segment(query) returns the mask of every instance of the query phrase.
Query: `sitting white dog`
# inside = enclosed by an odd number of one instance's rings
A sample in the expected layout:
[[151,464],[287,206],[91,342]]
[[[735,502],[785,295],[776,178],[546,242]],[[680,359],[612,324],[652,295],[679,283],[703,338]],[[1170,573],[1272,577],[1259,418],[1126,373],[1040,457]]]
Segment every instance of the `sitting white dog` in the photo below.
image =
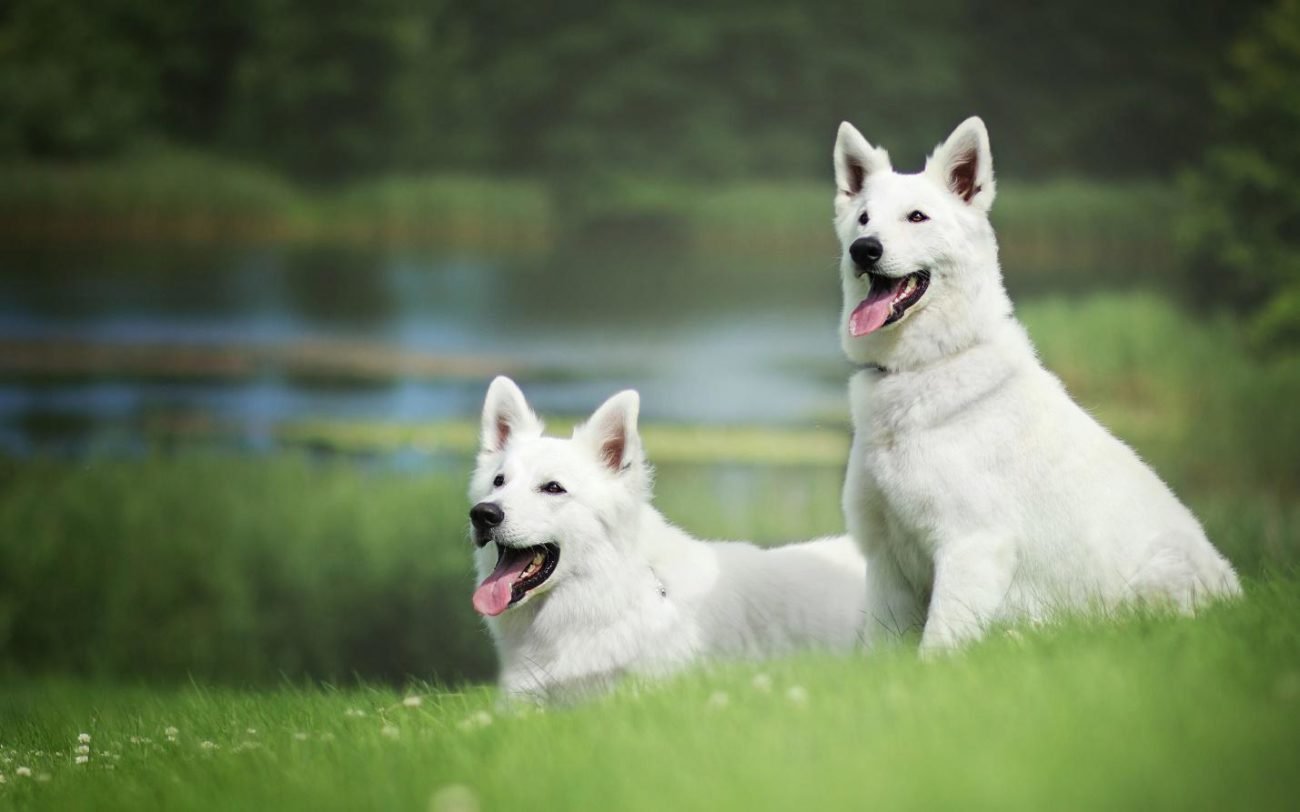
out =
[[473,594],[473,607],[487,618],[501,662],[500,686],[507,698],[570,699],[602,689],[624,674],[661,675],[704,657],[759,658],[802,648],[850,649],[858,643],[863,619],[866,565],[848,536],[764,550],[747,543],[699,542],[666,521],[650,504],[651,472],[643,457],[637,428],[638,394],[627,390],[612,397],[567,439],[543,437],[541,424],[512,380],[499,376],[489,387],[482,417],[482,444],[470,487],[472,532],[481,583]]
[[1143,462],[1071,400],[1057,378],[1042,368],[1003,288],[996,241],[987,216],[996,191],[988,138],[983,122],[971,117],[934,151],[921,174],[896,174],[885,151],[873,147],[847,122],[841,125],[834,153],[836,230],[843,247],[841,338],[847,357],[861,366],[849,383],[855,433],[843,496],[848,528],[864,549],[868,563],[867,642],[923,626],[922,651],[947,648],[978,637],[992,621],[1043,618],[1060,609],[1104,608],[1135,599],[1192,610],[1201,600],[1240,592],[1231,565],[1211,546],[1197,520]]

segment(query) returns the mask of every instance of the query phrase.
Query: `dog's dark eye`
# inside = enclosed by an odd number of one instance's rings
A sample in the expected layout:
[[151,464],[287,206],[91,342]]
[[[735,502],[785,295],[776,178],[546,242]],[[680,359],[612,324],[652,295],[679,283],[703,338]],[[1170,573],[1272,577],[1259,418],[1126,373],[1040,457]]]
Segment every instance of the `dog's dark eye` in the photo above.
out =
[[869,216],[867,212],[863,211],[860,215],[858,219],[859,224],[864,226],[868,224],[869,220]]
[[502,487],[505,482],[505,478],[503,474],[498,474],[494,479],[492,483],[494,487]]
[[908,221],[914,223],[920,223],[929,220],[930,218],[922,212],[918,210],[913,210],[908,216]]
[[541,486],[540,490],[549,494],[562,494],[567,493],[566,489],[557,482],[555,481],[550,481]]

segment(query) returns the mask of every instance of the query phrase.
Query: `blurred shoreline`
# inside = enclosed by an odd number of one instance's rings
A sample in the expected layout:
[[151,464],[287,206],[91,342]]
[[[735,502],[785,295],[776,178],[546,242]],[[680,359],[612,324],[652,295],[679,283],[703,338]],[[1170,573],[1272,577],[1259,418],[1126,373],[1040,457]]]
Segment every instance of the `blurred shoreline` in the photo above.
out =
[[[394,175],[321,188],[308,187],[256,166],[194,152],[162,152],[141,158],[72,163],[0,163],[0,237],[33,244],[162,242],[233,245],[299,245],[433,248],[499,257],[538,255],[573,245],[623,243],[699,256],[742,256],[833,260],[837,250],[831,228],[831,182],[801,180],[708,183],[630,176],[568,190],[533,180],[457,174]],[[1002,180],[993,216],[1001,238],[1004,264],[1013,270],[1095,268],[1118,251],[1150,273],[1170,272],[1178,265],[1175,227],[1183,201],[1173,183],[1165,181],[1119,182],[1062,178],[1027,182]]]

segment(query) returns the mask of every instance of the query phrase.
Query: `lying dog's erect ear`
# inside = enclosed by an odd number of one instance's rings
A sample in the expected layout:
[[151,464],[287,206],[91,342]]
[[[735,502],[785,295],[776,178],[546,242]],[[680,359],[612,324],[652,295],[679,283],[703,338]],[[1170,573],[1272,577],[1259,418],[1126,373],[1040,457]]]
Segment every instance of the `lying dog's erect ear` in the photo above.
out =
[[971,117],[958,126],[943,144],[939,145],[927,161],[925,172],[933,177],[965,202],[986,212],[990,209],[995,195],[995,187],[990,146],[986,127],[979,117]]
[[889,171],[891,167],[887,151],[872,146],[853,125],[846,121],[840,125],[834,150],[834,166],[837,186],[841,194],[851,196],[858,194],[864,187],[867,177],[876,172]]
[[482,416],[481,448],[486,451],[498,451],[504,448],[511,437],[522,434],[541,434],[542,424],[529,407],[520,388],[509,377],[499,376],[490,383],[485,400]]
[[639,394],[633,390],[626,390],[611,397],[595,411],[590,419],[578,430],[585,439],[591,443],[599,459],[607,468],[616,473],[622,472],[640,460],[641,451],[637,422],[639,411]]

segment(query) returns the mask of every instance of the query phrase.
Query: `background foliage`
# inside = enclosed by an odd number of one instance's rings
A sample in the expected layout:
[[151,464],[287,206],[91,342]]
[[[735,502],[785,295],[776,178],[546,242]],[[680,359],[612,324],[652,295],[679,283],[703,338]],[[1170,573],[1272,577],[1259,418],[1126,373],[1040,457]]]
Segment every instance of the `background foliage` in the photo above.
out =
[[1190,211],[1184,239],[1194,248],[1195,260],[1189,267],[1199,278],[1192,283],[1210,295],[1231,297],[1237,304],[1262,310],[1253,325],[1256,340],[1265,345],[1300,344],[1300,184],[1300,70],[1300,1],[1283,0],[1254,21],[1229,50],[1227,72],[1214,84],[1214,140],[1200,169],[1187,177],[1186,185],[1199,205]]
[[1106,176],[1161,175],[1196,158],[1209,135],[1203,124],[1213,78],[1235,33],[1251,18],[1252,3],[1158,0],[1116,12],[1106,4],[1084,2],[984,4],[940,0],[923,8],[892,0],[867,4],[842,0],[819,4],[816,14],[776,0],[588,4],[568,0],[542,5],[511,0],[466,3],[371,0],[364,3],[252,0],[225,2],[122,0],[70,5],[49,0],[13,0],[0,13],[2,148],[7,155],[78,158],[112,153],[154,138],[244,155],[303,179],[325,181],[383,171],[441,169],[557,175],[615,173],[724,177],[822,176],[837,115],[859,121],[881,142],[920,150],[963,116],[979,111],[998,135],[1002,167],[1014,174],[1081,173]]
[[[609,225],[612,209],[640,219],[651,216],[628,190],[649,179],[703,182],[821,179],[837,119],[849,117],[894,151],[898,166],[914,166],[937,136],[971,113],[984,115],[995,137],[1000,173],[1014,179],[1077,176],[1105,179],[1167,179],[1182,171],[1193,209],[1179,220],[1183,246],[1193,258],[1187,301],[1254,312],[1260,344],[1295,343],[1300,326],[1297,124],[1300,81],[1297,2],[1157,1],[1123,7],[1088,1],[983,3],[942,0],[922,8],[895,0],[819,3],[816,13],[778,0],[589,4],[568,0],[542,5],[524,2],[233,0],[226,2],[118,0],[70,5],[52,0],[14,0],[0,8],[0,161],[79,162],[181,149],[238,159],[311,187],[409,173],[450,173],[545,181],[568,223]],[[1214,298],[1196,294],[1206,277],[1216,278]],[[1168,228],[1153,215],[1150,229]]]

